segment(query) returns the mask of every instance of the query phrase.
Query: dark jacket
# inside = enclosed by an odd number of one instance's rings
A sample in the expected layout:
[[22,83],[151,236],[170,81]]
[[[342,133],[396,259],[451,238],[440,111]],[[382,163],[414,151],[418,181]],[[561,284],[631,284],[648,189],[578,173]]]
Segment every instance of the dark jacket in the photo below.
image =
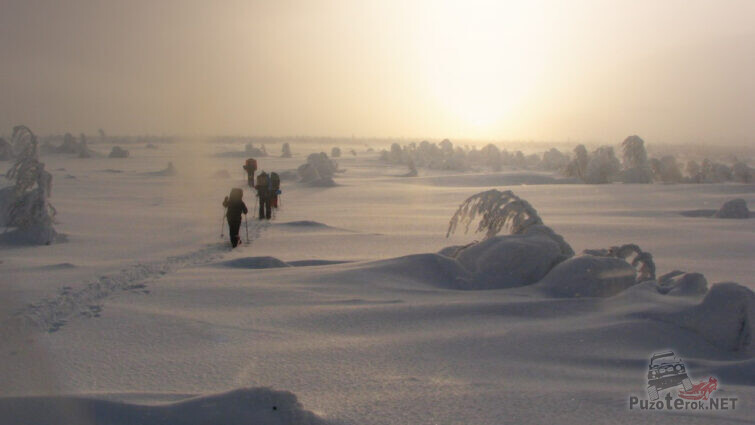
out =
[[247,206],[245,204],[242,200],[230,200],[227,196],[223,202],[223,206],[227,208],[226,216],[229,222],[241,222],[241,214],[247,214],[248,212]]

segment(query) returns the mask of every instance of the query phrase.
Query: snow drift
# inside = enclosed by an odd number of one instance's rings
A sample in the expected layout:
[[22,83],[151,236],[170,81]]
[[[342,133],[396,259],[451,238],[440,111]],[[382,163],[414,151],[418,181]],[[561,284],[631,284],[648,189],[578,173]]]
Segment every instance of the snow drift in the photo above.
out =
[[261,424],[270,425],[316,425],[330,423],[303,408],[293,393],[265,388],[246,388],[223,393],[203,396],[191,397],[181,401],[158,404],[136,404],[82,396],[10,397],[0,399],[0,422],[7,424],[76,424],[123,425],[139,424],[146,425],[170,424],[199,425],[214,424],[235,425]]

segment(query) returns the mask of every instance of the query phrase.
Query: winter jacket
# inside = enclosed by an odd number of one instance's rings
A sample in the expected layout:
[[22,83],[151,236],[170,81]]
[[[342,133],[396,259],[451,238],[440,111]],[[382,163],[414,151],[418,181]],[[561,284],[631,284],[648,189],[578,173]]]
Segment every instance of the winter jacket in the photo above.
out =
[[247,214],[248,212],[247,206],[245,204],[242,200],[230,200],[227,196],[223,202],[223,206],[227,208],[226,216],[229,222],[241,222],[241,214]]

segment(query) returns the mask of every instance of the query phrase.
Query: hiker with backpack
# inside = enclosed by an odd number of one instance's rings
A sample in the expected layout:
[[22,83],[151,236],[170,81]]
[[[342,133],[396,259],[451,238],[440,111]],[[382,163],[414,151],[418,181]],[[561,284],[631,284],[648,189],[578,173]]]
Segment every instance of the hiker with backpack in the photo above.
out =
[[242,212],[245,216],[248,212],[247,207],[242,199],[243,195],[243,192],[241,188],[233,188],[231,191],[230,196],[226,196],[223,202],[223,206],[226,207],[226,217],[228,222],[231,245],[234,249],[241,241],[239,233]]
[[259,220],[267,219],[271,219],[271,202],[273,197],[272,192],[270,178],[268,174],[263,170],[257,178],[255,187],[257,191],[257,195],[259,199]]
[[270,172],[270,182],[271,194],[272,198],[271,201],[271,205],[273,209],[277,209],[279,206],[279,195],[282,193],[280,189],[280,178],[279,174],[275,172]]
[[255,186],[254,179],[254,175],[257,169],[257,161],[253,158],[248,158],[245,163],[243,167],[247,174],[247,182],[249,187],[252,188]]

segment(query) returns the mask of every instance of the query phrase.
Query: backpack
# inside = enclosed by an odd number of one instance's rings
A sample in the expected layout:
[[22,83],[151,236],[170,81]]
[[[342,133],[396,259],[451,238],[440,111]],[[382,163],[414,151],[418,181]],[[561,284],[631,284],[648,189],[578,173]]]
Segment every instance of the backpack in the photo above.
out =
[[257,176],[256,186],[258,187],[262,187],[267,188],[269,183],[269,179],[268,174],[263,171],[259,176]]
[[280,188],[280,178],[279,174],[275,172],[271,172],[270,176],[270,180],[271,184],[270,185],[271,188],[274,192],[279,190]]
[[257,170],[257,163],[256,159],[252,158],[247,158],[246,162],[244,167],[247,171],[252,173]]
[[241,188],[232,188],[230,193],[229,200],[235,201],[239,201],[241,200],[243,196],[243,192]]

